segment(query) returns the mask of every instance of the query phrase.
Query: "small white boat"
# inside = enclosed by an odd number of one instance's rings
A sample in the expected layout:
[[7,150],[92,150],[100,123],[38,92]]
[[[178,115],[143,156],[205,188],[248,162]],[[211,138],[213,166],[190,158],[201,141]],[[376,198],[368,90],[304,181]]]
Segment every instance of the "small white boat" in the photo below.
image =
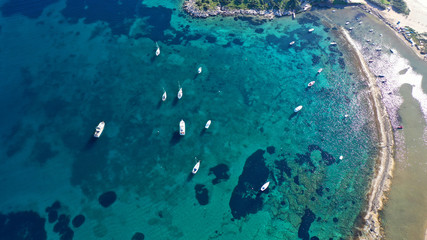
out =
[[307,31],[310,32],[310,33],[314,31],[314,28],[312,28]]
[[369,32],[373,32],[373,29],[370,29]]
[[183,94],[182,89],[183,88],[180,88],[177,95],[178,99],[181,99]]
[[211,120],[208,120],[206,124],[205,123],[205,128],[208,129],[209,128],[211,124]]
[[371,40],[370,39],[366,39],[366,42],[370,42]]
[[371,63],[375,60],[372,59],[369,59],[368,62]]
[[343,158],[342,154],[339,158],[341,161]]
[[348,21],[344,24],[347,25],[351,22]]
[[359,24],[360,26],[362,23],[362,21],[360,21]]
[[353,30],[353,27],[350,27],[349,29],[350,31]]
[[331,41],[330,45],[334,46],[338,44],[336,42],[332,42]]
[[160,55],[160,49],[158,44],[157,43],[156,41],[156,46],[157,48],[155,53],[157,57],[158,56]]
[[164,93],[162,96],[162,101],[165,101],[167,97],[167,94],[165,90]]
[[336,10],[332,10],[332,12],[336,12]]
[[299,106],[294,109],[294,111],[295,113],[300,111],[303,107],[302,105]]
[[323,70],[323,68],[320,68],[317,73],[320,74]]
[[192,174],[196,174],[199,169],[200,165],[200,159],[193,168],[192,173]]
[[198,69],[198,73],[199,75],[202,71],[202,67],[199,67]]
[[185,135],[185,123],[182,119],[180,122],[180,135]]
[[99,123],[95,130],[94,135],[95,138],[99,138],[103,131],[105,126],[105,122],[103,121]]
[[382,51],[382,49],[380,48],[376,48],[376,51]]
[[288,44],[291,46],[295,44],[295,41],[292,41]]
[[314,85],[315,83],[315,81],[310,81],[312,82],[308,83],[308,87],[310,87]]
[[263,185],[262,186],[260,189],[261,191],[265,191],[268,187],[270,183],[269,181],[267,182]]
[[389,52],[394,53],[394,50],[392,49],[389,50],[391,51]]

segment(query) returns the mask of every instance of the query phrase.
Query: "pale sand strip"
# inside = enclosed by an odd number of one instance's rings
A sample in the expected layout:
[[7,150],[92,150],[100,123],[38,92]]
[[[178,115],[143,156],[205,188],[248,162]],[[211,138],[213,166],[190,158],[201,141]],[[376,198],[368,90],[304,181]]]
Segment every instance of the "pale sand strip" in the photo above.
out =
[[348,44],[349,53],[353,54],[353,60],[355,65],[359,67],[362,75],[366,78],[370,91],[370,100],[372,104],[376,128],[378,132],[378,137],[379,141],[378,146],[378,156],[375,168],[374,177],[371,183],[369,192],[367,196],[367,206],[365,210],[364,223],[363,229],[359,229],[361,235],[358,239],[378,239],[382,238],[383,234],[379,218],[379,214],[378,211],[382,209],[385,198],[385,192],[388,191],[391,183],[392,174],[394,163],[394,138],[393,131],[389,117],[385,107],[381,101],[382,97],[380,89],[377,85],[375,76],[370,71],[363,57],[356,47],[354,42],[346,30],[341,27],[339,28],[340,34]]

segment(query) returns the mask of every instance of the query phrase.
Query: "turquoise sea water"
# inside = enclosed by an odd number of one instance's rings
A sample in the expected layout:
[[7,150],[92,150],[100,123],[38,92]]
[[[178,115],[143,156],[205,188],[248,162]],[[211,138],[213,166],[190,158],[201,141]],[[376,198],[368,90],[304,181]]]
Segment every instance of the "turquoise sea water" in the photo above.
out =
[[[285,18],[270,21],[245,18],[227,18],[193,19],[181,11],[181,1],[153,1],[135,1],[111,2],[100,4],[96,1],[78,1],[38,2],[33,4],[3,3],[1,20],[0,121],[1,140],[0,187],[4,199],[0,204],[1,220],[4,239],[26,239],[17,237],[24,231],[31,232],[36,239],[138,239],[137,231],[147,239],[339,239],[354,236],[353,228],[363,205],[376,151],[372,116],[367,98],[367,89],[348,56],[340,46],[329,46],[335,40],[334,29],[325,26],[317,14],[300,14],[295,21]],[[93,129],[101,120],[107,123],[100,140],[92,139]],[[178,136],[179,122],[182,118],[186,123],[186,136]],[[201,168],[195,176],[190,175],[197,158],[201,160]],[[81,226],[72,220],[81,213],[85,220]],[[271,186],[264,193],[258,190],[267,180]],[[161,48],[161,56],[155,57],[156,41]],[[176,95],[181,86],[183,90],[183,99],[177,100]],[[160,100],[164,90],[169,94],[165,103]],[[213,124],[205,131],[204,125],[210,118]],[[292,112],[299,104],[304,108],[298,113]],[[307,88],[309,81],[317,81],[313,87]],[[104,208],[99,202],[112,201]],[[202,74],[197,74],[197,67],[202,67]],[[31,230],[25,223],[33,222]]]

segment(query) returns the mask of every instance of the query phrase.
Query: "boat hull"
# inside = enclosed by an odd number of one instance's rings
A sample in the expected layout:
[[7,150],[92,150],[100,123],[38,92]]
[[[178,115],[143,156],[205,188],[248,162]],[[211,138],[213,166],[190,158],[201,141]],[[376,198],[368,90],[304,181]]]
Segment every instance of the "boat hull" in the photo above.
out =
[[183,135],[181,136],[185,135],[185,123],[182,119],[180,122],[180,135]]
[[93,136],[96,138],[99,138],[101,135],[103,131],[105,126],[105,122],[103,121],[101,122],[100,122],[96,128]]

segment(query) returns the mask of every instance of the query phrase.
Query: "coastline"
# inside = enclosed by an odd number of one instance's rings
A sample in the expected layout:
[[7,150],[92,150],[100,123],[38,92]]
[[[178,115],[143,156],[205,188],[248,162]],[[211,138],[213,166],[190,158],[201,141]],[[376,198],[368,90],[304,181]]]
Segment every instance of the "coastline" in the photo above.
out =
[[427,54],[422,54],[420,49],[417,49],[417,46],[410,43],[408,39],[405,37],[403,32],[399,32],[399,31],[395,26],[395,25],[388,20],[379,10],[372,6],[366,3],[364,4],[359,5],[360,8],[366,12],[375,16],[376,17],[386,25],[392,29],[396,36],[406,44],[409,48],[413,50],[414,53],[421,59],[425,61],[427,61]]
[[384,236],[383,231],[379,217],[379,211],[381,210],[386,199],[385,193],[390,189],[392,174],[394,166],[394,138],[393,129],[387,112],[382,100],[381,91],[377,85],[375,76],[370,71],[366,62],[361,54],[357,49],[354,42],[346,30],[341,27],[339,29],[339,34],[343,37],[349,52],[353,55],[353,59],[367,82],[370,90],[370,100],[372,104],[376,127],[379,141],[378,148],[378,155],[376,160],[374,176],[373,176],[367,196],[367,206],[363,213],[363,224],[357,237],[360,239],[379,239]]

